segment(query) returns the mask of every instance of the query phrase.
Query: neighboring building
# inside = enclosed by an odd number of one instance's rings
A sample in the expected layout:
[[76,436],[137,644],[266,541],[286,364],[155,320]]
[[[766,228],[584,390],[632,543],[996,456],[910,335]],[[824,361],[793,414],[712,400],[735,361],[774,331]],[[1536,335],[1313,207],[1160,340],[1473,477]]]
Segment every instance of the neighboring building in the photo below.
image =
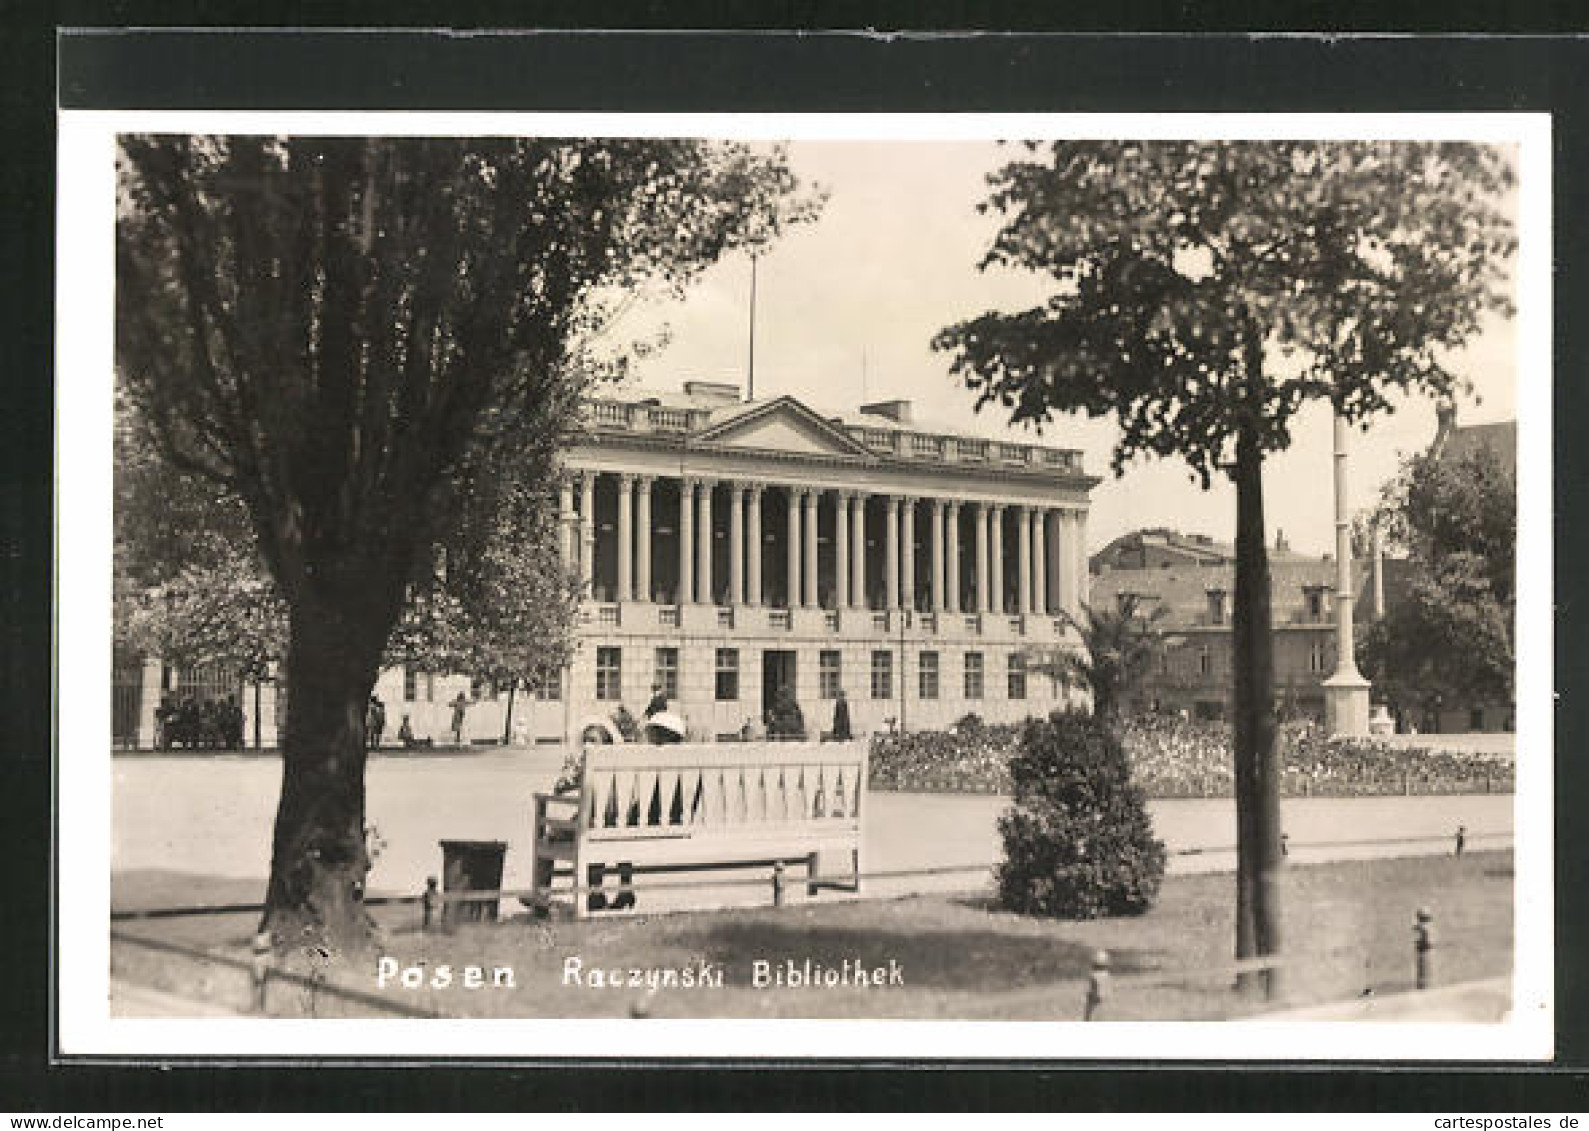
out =
[[[791,688],[812,734],[831,727],[836,693],[843,689],[856,733],[891,727],[943,727],[969,712],[999,722],[1044,713],[1068,701],[1068,691],[1027,664],[1075,641],[1064,615],[1088,599],[1087,517],[1092,486],[1077,450],[979,438],[913,425],[909,401],[873,403],[845,416],[822,415],[790,395],[743,402],[737,386],[689,381],[681,393],[611,395],[588,402],[586,433],[564,457],[570,480],[560,494],[562,554],[586,585],[574,661],[562,678],[514,699],[512,729],[522,741],[563,742],[587,720],[625,707],[638,718],[659,683],[698,740],[725,738],[758,726],[776,691]],[[450,730],[450,702],[460,691],[471,697],[464,739],[489,742],[502,738],[508,696],[460,677],[396,670],[383,673],[375,689],[386,704],[388,743],[407,713],[416,733],[444,740]],[[214,677],[153,664],[118,694],[118,737],[136,726],[147,746],[162,682],[175,689]],[[261,733],[268,746],[284,713],[267,684],[261,697]],[[252,715],[252,687],[241,698]]]
[[[1136,596],[1138,612],[1145,617],[1162,610],[1153,627],[1164,643],[1132,693],[1127,710],[1177,712],[1204,719],[1229,718],[1233,691],[1234,560],[1229,547],[1204,539],[1144,530],[1150,561],[1162,561],[1158,547],[1183,543],[1211,550],[1202,560],[1184,564],[1154,564],[1144,568],[1101,568],[1092,579],[1093,604],[1098,609],[1116,608],[1130,595]],[[1276,705],[1282,716],[1324,718],[1323,682],[1334,672],[1336,655],[1334,613],[1335,564],[1332,558],[1308,558],[1287,550],[1282,543],[1271,554],[1271,589]],[[1135,535],[1125,535],[1093,559],[1098,559]]]
[[[1091,556],[1091,569],[1094,574],[1106,569],[1154,569],[1175,567],[1233,564],[1235,560],[1234,546],[1201,534],[1186,534],[1163,527],[1152,527],[1123,534]],[[1307,556],[1291,551],[1281,530],[1269,555],[1272,562],[1307,561]]]

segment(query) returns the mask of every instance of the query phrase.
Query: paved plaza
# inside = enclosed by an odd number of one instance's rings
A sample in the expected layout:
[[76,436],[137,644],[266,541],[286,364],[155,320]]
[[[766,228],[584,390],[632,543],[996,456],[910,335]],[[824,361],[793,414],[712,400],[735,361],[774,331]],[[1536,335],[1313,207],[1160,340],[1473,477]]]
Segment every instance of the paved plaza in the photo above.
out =
[[[219,880],[260,882],[268,875],[270,836],[280,784],[280,760],[270,755],[177,756],[127,755],[113,758],[113,872],[122,877],[139,872],[187,873]],[[560,751],[543,747],[451,755],[374,757],[367,774],[368,819],[378,832],[380,847],[369,884],[371,892],[416,893],[440,868],[439,840],[449,838],[507,841],[504,887],[526,887],[530,883],[528,850],[533,793],[550,789],[562,761]],[[1511,795],[1284,800],[1283,819],[1295,862],[1451,851],[1449,839],[1459,824],[1467,827],[1473,848],[1502,846],[1514,827]],[[870,795],[863,842],[867,872],[991,865],[1000,855],[996,821],[1009,799],[991,796],[876,792]],[[1172,874],[1233,868],[1234,803],[1228,799],[1159,799],[1150,803],[1155,827],[1171,853]],[[868,885],[870,894],[975,888],[986,874],[972,873],[896,880]],[[1440,838],[1423,844],[1341,844],[1416,837]],[[1333,848],[1309,849],[1315,842],[1331,842]],[[207,896],[196,886],[195,903]]]

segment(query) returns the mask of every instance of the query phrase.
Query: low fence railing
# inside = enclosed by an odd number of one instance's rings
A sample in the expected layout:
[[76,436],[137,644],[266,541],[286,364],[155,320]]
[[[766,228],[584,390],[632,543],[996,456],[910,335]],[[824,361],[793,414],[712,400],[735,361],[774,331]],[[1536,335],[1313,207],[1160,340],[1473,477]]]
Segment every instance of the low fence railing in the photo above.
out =
[[[249,960],[111,928],[112,942],[246,974],[250,984],[250,1008],[257,1014],[269,1013],[271,986],[291,987],[308,995],[304,1002],[313,1017],[320,994],[336,1000],[340,1005],[402,1017],[441,1017],[442,1013],[330,981],[317,964],[308,975],[281,967],[271,935],[256,934]],[[557,890],[557,896],[578,899],[626,894],[633,897],[701,890],[760,888],[768,893],[768,907],[783,908],[791,883],[806,884],[810,895],[823,888],[857,890],[860,882],[979,875],[987,882],[995,865],[986,863],[872,871],[846,876],[802,877],[791,882],[781,862],[763,876],[609,884],[572,883]],[[1096,951],[1086,983],[1081,1018],[1088,1021],[1106,1020],[1107,1006],[1119,991],[1272,972],[1362,953],[1359,945],[1254,957],[1220,965],[1114,972],[1109,951]],[[515,898],[526,904],[547,892],[524,887],[483,891],[442,891],[431,876],[424,891],[411,895],[373,896],[363,901],[369,906],[414,906],[420,910],[419,931],[448,930],[458,923],[494,919],[496,905]],[[1446,844],[1457,857],[1476,842],[1510,842],[1511,832],[1470,832],[1460,827],[1453,835],[1282,843],[1287,851]],[[1436,983],[1436,933],[1432,913],[1419,907],[1412,922],[1414,986],[1419,991]],[[191,917],[263,913],[261,904],[225,904],[112,911],[112,924]],[[1174,849],[1169,855],[1179,857],[1235,852],[1234,845]],[[1272,985],[1266,977],[1262,987],[1265,1000],[1272,1000]],[[468,914],[452,915],[452,908],[469,908]]]

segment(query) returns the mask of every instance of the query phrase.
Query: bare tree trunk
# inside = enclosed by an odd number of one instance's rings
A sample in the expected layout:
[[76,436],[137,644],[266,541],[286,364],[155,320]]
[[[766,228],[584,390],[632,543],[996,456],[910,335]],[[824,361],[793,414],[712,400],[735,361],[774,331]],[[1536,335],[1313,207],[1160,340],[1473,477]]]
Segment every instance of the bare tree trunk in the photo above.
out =
[[[1280,848],[1279,769],[1275,746],[1276,729],[1273,708],[1273,655],[1270,579],[1264,528],[1263,455],[1256,438],[1246,433],[1238,438],[1235,477],[1237,496],[1236,570],[1234,606],[1234,743],[1237,820],[1237,928],[1236,955],[1238,959],[1279,953],[1281,946],[1279,891]],[[1237,984],[1246,989],[1265,985],[1271,998],[1279,993],[1280,979],[1272,970],[1264,976],[1242,975]]]
[[319,603],[294,615],[286,665],[287,685],[291,688],[282,751],[282,788],[274,829],[272,863],[262,928],[273,932],[278,945],[289,948],[322,947],[333,953],[358,953],[371,942],[374,926],[362,903],[369,862],[366,850],[364,795],[366,705],[377,674],[379,647],[369,647],[370,628]]

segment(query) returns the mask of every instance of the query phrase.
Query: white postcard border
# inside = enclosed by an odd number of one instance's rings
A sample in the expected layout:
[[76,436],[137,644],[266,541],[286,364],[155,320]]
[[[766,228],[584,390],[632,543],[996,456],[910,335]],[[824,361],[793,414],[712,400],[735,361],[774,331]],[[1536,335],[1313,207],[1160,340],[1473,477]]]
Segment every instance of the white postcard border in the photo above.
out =
[[[1548,1059],[1553,1049],[1553,705],[1551,485],[1551,119],[1545,114],[1280,115],[1258,114],[852,114],[549,114],[356,112],[66,111],[59,114],[56,533],[57,1032],[62,1055],[156,1056],[713,1057],[884,1059],[1507,1060]],[[746,1020],[153,1020],[110,1017],[108,1003],[111,824],[110,623],[115,134],[127,131],[424,135],[705,136],[751,140],[984,140],[1031,137],[1418,139],[1517,143],[1519,164],[1517,749],[1514,1010],[1500,1025],[1231,1022],[1217,1024]]]

